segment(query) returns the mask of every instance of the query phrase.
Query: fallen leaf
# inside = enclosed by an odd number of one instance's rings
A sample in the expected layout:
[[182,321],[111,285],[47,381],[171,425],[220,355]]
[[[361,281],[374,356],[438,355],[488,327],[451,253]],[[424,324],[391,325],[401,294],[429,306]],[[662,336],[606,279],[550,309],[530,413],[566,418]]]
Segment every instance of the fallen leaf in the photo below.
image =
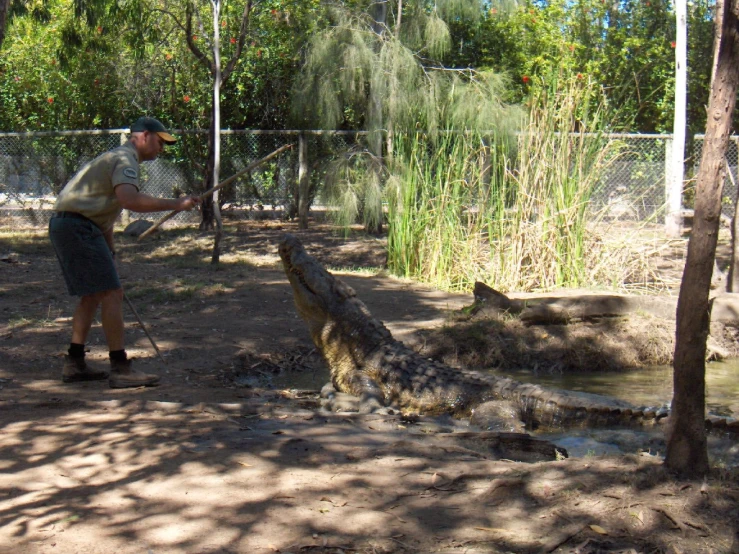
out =
[[603,528],[597,525],[593,524],[589,526],[594,532],[595,532],[602,535],[608,535],[608,532]]

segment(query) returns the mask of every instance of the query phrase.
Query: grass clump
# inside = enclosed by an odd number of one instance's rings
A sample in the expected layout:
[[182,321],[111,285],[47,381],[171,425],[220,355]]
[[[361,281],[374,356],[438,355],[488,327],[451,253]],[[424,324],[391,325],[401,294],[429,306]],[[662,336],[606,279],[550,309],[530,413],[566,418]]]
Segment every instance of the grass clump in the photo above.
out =
[[393,169],[385,190],[388,212],[388,263],[392,272],[448,290],[468,290],[478,279],[500,290],[528,291],[599,284],[611,287],[613,278],[605,274],[601,257],[609,254],[594,245],[598,238],[589,231],[587,223],[598,218],[589,210],[592,192],[611,162],[618,157],[621,145],[604,134],[609,122],[604,104],[595,102],[592,86],[575,78],[565,79],[558,75],[532,97],[528,119],[512,148],[500,137],[490,137],[480,133],[448,132],[433,140],[421,134],[396,138]]

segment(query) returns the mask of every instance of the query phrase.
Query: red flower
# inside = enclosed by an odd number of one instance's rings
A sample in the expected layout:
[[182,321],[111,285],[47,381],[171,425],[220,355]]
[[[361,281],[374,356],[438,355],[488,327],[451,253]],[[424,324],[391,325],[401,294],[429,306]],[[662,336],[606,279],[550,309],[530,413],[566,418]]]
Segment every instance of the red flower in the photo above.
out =
[[278,15],[276,14],[278,13],[276,9],[272,9],[271,11],[271,15],[274,16]]
[[231,44],[235,44],[237,42],[235,38],[231,38],[230,41]]
[[573,45],[569,45],[569,50],[572,52],[574,52],[575,48],[575,46]]
[[524,75],[522,78],[522,79],[525,84],[529,82],[529,77]]
[[171,54],[167,53],[165,56],[165,58],[167,61],[172,60],[173,56]]
[[104,29],[100,26],[97,27],[97,31],[100,35],[101,34],[103,30]]
[[226,26],[226,21],[223,21],[221,24],[221,25],[224,29]]
[[193,41],[197,41],[198,40],[198,36],[196,35],[192,35],[192,39]]
[[49,104],[53,104],[54,100],[54,98],[53,97],[49,97],[48,96],[47,101]]
[[672,48],[676,48],[676,41],[671,41],[671,43],[670,43]]
[[579,80],[583,79],[583,74],[581,73],[577,73],[576,79],[577,78]]
[[183,98],[183,100],[186,104],[187,103],[190,101],[190,97],[187,95],[186,94]]

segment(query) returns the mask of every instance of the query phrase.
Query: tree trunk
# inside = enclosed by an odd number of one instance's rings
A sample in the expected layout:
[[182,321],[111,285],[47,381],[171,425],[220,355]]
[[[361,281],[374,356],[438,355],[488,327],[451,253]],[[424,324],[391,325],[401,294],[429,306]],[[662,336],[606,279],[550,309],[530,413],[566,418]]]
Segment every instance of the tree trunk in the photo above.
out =
[[[739,293],[739,252],[736,251],[739,249],[737,242],[739,239],[739,188],[737,188],[735,182],[735,188],[737,191],[737,196],[735,204],[733,217],[731,223],[731,261],[728,273],[726,285],[726,291],[732,293]],[[728,171],[731,171],[729,167]]]
[[298,209],[299,229],[308,229],[309,191],[310,177],[308,161],[308,154],[307,139],[304,133],[300,133],[299,137],[298,154],[299,161],[298,184]]
[[705,474],[709,470],[705,429],[705,353],[710,321],[709,296],[721,211],[721,198],[725,174],[725,157],[739,82],[739,0],[725,0],[722,35],[717,55],[716,74],[711,90],[707,124],[701,162],[697,180],[694,220],[678,302],[676,340],[674,360],[674,389],[665,463],[671,469],[687,476],[697,476]]
[[[212,186],[216,186],[219,182],[220,176],[220,130],[221,126],[220,99],[221,71],[220,48],[220,24],[221,0],[211,0],[213,12],[213,64],[214,68],[213,101],[213,111],[211,124],[213,140],[213,169]],[[216,231],[212,253],[211,264],[218,265],[220,258],[220,245],[223,233],[223,227],[219,204],[219,191],[215,191],[213,195],[213,201],[212,205]]]
[[9,8],[10,0],[0,0],[0,48],[1,48],[5,38],[7,21]]
[[723,18],[724,0],[715,0],[714,13],[714,21],[715,33],[713,51],[713,60],[710,84],[714,83],[718,59],[718,52],[721,40],[723,25]]
[[[213,182],[214,154],[214,128],[212,118],[211,123],[209,128],[208,139],[206,164],[204,176],[205,185],[204,186],[204,192],[211,190],[217,183]],[[214,209],[214,195],[210,195],[202,201],[201,214],[202,216],[199,229],[205,231],[214,229],[215,216]]]

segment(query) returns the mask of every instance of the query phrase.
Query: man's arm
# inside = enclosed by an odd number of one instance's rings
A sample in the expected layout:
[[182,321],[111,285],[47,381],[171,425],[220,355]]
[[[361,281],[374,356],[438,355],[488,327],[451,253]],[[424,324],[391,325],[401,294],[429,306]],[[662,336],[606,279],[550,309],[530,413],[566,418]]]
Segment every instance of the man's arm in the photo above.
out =
[[122,184],[115,187],[115,194],[122,208],[137,212],[146,212],[169,211],[171,210],[182,211],[190,210],[201,203],[200,197],[194,196],[188,196],[180,198],[158,198],[139,192],[135,186],[131,184]]

